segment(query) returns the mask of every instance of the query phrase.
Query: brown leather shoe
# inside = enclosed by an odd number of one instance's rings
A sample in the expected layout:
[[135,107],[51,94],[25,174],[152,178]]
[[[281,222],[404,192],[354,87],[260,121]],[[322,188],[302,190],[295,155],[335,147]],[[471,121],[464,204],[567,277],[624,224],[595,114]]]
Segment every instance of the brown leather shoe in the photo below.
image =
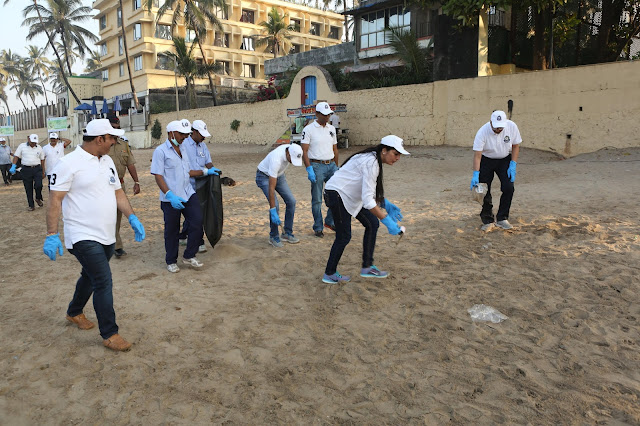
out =
[[128,342],[118,334],[116,334],[103,341],[104,346],[115,351],[127,351],[131,348],[132,344]]
[[77,325],[80,329],[84,330],[88,330],[94,328],[95,324],[89,320],[88,320],[84,314],[80,314],[76,316],[71,318],[68,314],[66,317],[67,320]]
[[40,200],[36,199],[36,202],[39,207],[43,207],[43,205],[44,205],[42,200]]

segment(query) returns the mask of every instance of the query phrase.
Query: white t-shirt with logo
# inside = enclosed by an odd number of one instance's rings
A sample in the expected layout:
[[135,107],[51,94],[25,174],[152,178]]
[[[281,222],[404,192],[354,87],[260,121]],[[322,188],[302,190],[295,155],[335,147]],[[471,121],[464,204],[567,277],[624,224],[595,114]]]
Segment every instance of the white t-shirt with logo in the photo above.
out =
[[64,155],[64,143],[58,141],[54,147],[49,143],[43,147],[43,151],[45,159],[45,173],[49,176],[55,166]]
[[116,240],[115,233],[117,206],[115,191],[122,188],[113,160],[107,155],[98,158],[78,146],[75,150],[61,159],[52,171],[50,187],[50,191],[66,191],[67,193],[62,202],[65,247],[70,250],[77,241],[89,240],[98,242],[104,245],[114,244]]
[[325,161],[332,160],[334,157],[333,146],[337,144],[336,130],[334,126],[327,123],[324,127],[320,125],[316,120],[303,128],[301,144],[309,144],[308,157],[309,159]]
[[340,117],[336,114],[335,113],[330,116],[330,124],[334,126],[335,128],[339,128],[340,126]]
[[338,170],[333,175],[325,185],[325,190],[334,190],[339,193],[345,208],[351,216],[356,217],[362,208],[371,209],[376,206],[375,193],[378,176],[380,172],[380,167],[377,160],[375,152],[355,155],[350,159]]
[[13,155],[21,159],[21,164],[24,166],[36,166],[41,164],[41,160],[44,160],[44,156],[42,148],[40,145],[36,144],[35,147],[31,147],[26,141],[18,146],[18,147]]
[[269,153],[258,165],[258,170],[272,177],[276,178],[282,175],[290,164],[286,157],[286,150],[289,145],[285,144],[280,146],[279,146]]
[[513,145],[521,144],[522,140],[518,127],[513,121],[507,120],[506,127],[497,135],[493,130],[489,121],[479,129],[476,135],[473,146],[473,151],[481,151],[483,156],[494,159],[501,159],[507,157],[510,153]]

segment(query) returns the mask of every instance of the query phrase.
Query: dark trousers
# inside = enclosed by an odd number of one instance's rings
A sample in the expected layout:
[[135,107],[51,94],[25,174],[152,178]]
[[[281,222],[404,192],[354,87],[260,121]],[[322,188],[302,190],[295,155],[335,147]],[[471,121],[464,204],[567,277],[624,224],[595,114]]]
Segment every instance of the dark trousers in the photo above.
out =
[[82,313],[85,306],[92,294],[94,308],[98,320],[100,333],[103,339],[107,339],[118,332],[113,304],[112,285],[112,278],[109,261],[114,252],[114,244],[104,245],[95,241],[85,240],[75,243],[69,251],[76,257],[82,266],[81,275],[76,284],[75,292],[72,300],[68,307],[67,315],[73,317]]
[[203,222],[202,213],[197,195],[193,194],[185,204],[185,209],[178,210],[172,207],[170,202],[161,202],[161,209],[163,210],[165,223],[164,232],[165,247],[166,255],[165,260],[167,264],[175,264],[177,261],[179,246],[180,218],[182,214],[189,223],[187,227],[187,245],[183,255],[186,260],[195,257],[199,247],[200,243],[203,239]]
[[10,177],[9,170],[11,166],[11,164],[2,164],[1,166],[0,164],[0,169],[4,183],[7,184],[10,182]]
[[[492,223],[496,220],[499,221],[508,219],[511,204],[514,192],[514,183],[510,181],[507,172],[511,159],[511,154],[502,159],[493,159],[482,156],[480,166],[479,182],[488,184],[488,191],[485,197],[480,215],[482,220],[483,224]],[[494,176],[494,172],[498,177],[501,184],[501,193],[500,202],[496,218],[494,220],[491,190],[491,186]]]
[[[186,218],[183,222],[182,229],[179,234],[179,239],[187,239],[188,235],[189,226],[189,222]],[[202,238],[199,245],[205,245],[204,238]]]
[[[332,211],[335,227],[336,236],[332,246],[324,274],[331,275],[337,272],[337,267],[345,248],[351,240],[351,216],[345,208],[342,200],[337,191],[327,190],[324,195],[326,205]],[[368,209],[361,209],[356,218],[365,228],[363,240],[362,268],[366,268],[373,265],[373,256],[379,224],[379,220]]]
[[23,166],[21,170],[21,174],[23,182],[27,197],[29,207],[34,207],[34,203],[33,192],[35,188],[35,195],[37,200],[43,200],[42,192],[43,182],[42,167],[39,165],[34,167]]

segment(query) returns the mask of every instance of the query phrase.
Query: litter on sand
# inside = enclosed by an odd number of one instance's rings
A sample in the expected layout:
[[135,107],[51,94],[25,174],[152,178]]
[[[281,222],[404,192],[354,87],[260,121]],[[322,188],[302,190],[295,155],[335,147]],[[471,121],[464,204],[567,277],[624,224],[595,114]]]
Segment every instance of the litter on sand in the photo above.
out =
[[509,318],[494,308],[483,304],[477,304],[467,310],[471,317],[472,321],[476,322],[483,321],[489,321],[493,323],[499,323]]

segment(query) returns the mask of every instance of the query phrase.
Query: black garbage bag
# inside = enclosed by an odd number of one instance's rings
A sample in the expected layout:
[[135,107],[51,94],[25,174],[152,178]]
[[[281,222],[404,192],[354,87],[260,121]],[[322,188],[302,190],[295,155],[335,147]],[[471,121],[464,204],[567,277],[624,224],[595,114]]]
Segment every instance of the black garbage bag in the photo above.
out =
[[221,183],[220,177],[216,175],[210,175],[196,178],[196,193],[199,200],[203,215],[203,222],[204,232],[211,246],[214,247],[221,237],[223,228],[223,205]]

